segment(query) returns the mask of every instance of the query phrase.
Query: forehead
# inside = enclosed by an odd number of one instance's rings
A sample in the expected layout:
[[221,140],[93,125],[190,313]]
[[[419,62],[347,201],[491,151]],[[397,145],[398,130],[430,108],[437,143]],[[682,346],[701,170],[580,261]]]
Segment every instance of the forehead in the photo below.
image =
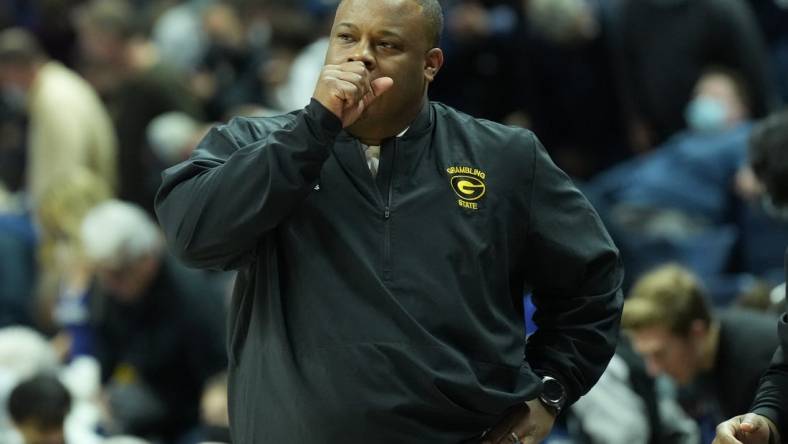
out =
[[631,331],[630,336],[633,345],[639,353],[654,353],[665,349],[675,345],[682,340],[663,326],[653,326]]
[[424,29],[426,25],[423,15],[421,6],[413,0],[344,0],[337,10],[333,26],[349,25],[361,28],[389,29],[393,30],[402,29],[412,33],[414,29]]
[[700,91],[708,93],[725,94],[731,94],[735,93],[735,85],[733,80],[729,77],[723,74],[714,73],[712,74],[708,74],[703,77],[699,83],[698,88]]

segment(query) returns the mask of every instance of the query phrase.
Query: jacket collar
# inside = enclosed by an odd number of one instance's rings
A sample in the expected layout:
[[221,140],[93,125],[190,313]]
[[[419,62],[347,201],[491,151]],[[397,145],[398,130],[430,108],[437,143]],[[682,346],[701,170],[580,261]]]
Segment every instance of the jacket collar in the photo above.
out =
[[[406,141],[416,139],[422,136],[431,129],[434,119],[431,106],[429,100],[426,99],[419,113],[411,123],[407,131],[399,140]],[[349,140],[355,140],[356,138],[344,130],[337,137],[337,141],[346,142]],[[385,145],[390,140],[394,138],[391,137],[382,141],[381,145]]]

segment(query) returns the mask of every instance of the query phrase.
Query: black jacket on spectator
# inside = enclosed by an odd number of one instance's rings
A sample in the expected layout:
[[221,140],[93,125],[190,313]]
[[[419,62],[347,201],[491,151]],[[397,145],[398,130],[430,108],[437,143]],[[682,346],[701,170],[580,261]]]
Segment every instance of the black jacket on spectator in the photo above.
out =
[[[783,314],[779,320],[778,329],[780,344],[774,356],[770,367],[762,379],[754,402],[751,411],[767,417],[773,421],[778,427],[784,441],[788,436],[788,360],[785,355],[785,350],[788,350],[788,314]],[[786,278],[788,278],[788,250],[786,256]]]
[[719,315],[721,329],[714,373],[712,378],[721,413],[725,419],[745,412],[749,409],[758,386],[758,382],[766,369],[777,345],[777,336],[774,330],[774,317],[770,315],[738,309],[722,311]]
[[[159,436],[170,442],[198,424],[200,399],[205,380],[226,368],[225,335],[225,312],[221,296],[202,274],[185,268],[169,258],[162,262],[162,267],[142,300],[132,305],[123,304],[104,294],[95,302],[94,319],[96,327],[96,348],[102,371],[102,381],[118,386],[140,384],[151,389],[164,409],[163,418],[156,422],[137,425],[142,430],[124,430],[124,432],[146,437]],[[128,416],[130,412],[117,412],[122,416]]]
[[[455,443],[476,437],[499,420],[505,409],[539,395],[541,374],[552,374],[567,386],[570,402],[588,390],[601,375],[616,347],[621,305],[619,256],[592,207],[551,160],[532,133],[473,118],[438,103],[427,104],[403,136],[383,141],[379,174],[373,179],[364,160],[359,141],[342,131],[339,120],[315,100],[303,110],[275,118],[239,119],[210,131],[190,160],[166,171],[156,210],[174,251],[191,266],[239,269],[230,317],[230,406],[233,443]],[[522,294],[533,287],[539,330],[525,344]]]

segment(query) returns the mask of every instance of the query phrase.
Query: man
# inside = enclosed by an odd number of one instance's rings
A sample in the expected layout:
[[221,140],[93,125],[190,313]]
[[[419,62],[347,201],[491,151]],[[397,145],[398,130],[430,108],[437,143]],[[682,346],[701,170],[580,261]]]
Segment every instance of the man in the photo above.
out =
[[[778,323],[779,346],[768,369],[761,380],[754,401],[747,414],[736,416],[718,425],[716,438],[713,444],[768,444],[785,442],[780,437],[788,437],[788,361],[785,356],[785,351],[788,347],[788,315],[783,314]],[[764,199],[768,208],[777,216],[785,218],[788,199],[786,188],[788,181],[788,159],[785,155],[785,147],[788,142],[788,112],[782,112],[766,119],[756,126],[751,142],[751,162],[753,170],[765,189]],[[785,252],[786,279],[788,279],[788,251]]]
[[624,307],[622,326],[631,338],[634,349],[644,358],[647,368],[652,375],[667,374],[681,386],[696,389],[701,399],[716,403],[721,413],[726,417],[749,406],[763,370],[767,367],[778,341],[772,327],[773,318],[764,314],[735,309],[713,312],[709,309],[705,292],[695,276],[679,265],[666,265],[646,274],[636,282]]
[[0,87],[6,97],[13,98],[17,105],[25,110],[29,118],[26,178],[26,190],[33,204],[37,203],[43,191],[53,178],[59,177],[78,166],[86,167],[113,187],[116,181],[117,141],[108,113],[95,91],[79,76],[58,62],[48,59],[30,33],[20,29],[12,28],[0,32]]
[[[443,52],[437,47],[443,16],[435,0],[344,0],[337,9],[326,60],[310,104],[301,111],[275,118],[238,119],[209,133],[190,160],[167,171],[157,201],[157,212],[174,251],[191,266],[239,269],[230,318],[229,398],[233,442],[244,443],[395,443],[478,442],[486,431],[484,442],[539,442],[550,430],[556,412],[586,392],[598,378],[614,351],[621,307],[619,255],[589,204],[550,160],[531,133],[475,119],[427,99],[427,88],[443,64]],[[539,330],[524,343],[522,294],[526,287],[534,290]]]
[[185,269],[164,255],[163,240],[156,224],[140,207],[111,199],[94,208],[84,218],[81,228],[81,238],[84,255],[97,278],[98,290],[94,295],[91,325],[95,330],[96,355],[101,365],[102,381],[106,384],[111,412],[117,424],[115,431],[173,443],[198,424],[199,402],[204,382],[226,366],[223,330],[224,311],[221,297],[198,272]]
[[72,398],[65,386],[54,376],[43,374],[22,382],[15,387],[8,398],[8,411],[16,427],[22,436],[25,444],[65,444],[64,421],[71,408]]

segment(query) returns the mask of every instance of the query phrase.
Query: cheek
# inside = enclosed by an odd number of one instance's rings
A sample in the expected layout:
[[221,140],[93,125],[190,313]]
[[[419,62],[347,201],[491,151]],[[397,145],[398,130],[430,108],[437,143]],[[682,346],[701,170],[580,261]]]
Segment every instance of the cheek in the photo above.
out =
[[685,376],[691,374],[690,370],[695,364],[695,355],[689,347],[681,346],[682,347],[677,347],[671,357],[671,366],[674,371]]

